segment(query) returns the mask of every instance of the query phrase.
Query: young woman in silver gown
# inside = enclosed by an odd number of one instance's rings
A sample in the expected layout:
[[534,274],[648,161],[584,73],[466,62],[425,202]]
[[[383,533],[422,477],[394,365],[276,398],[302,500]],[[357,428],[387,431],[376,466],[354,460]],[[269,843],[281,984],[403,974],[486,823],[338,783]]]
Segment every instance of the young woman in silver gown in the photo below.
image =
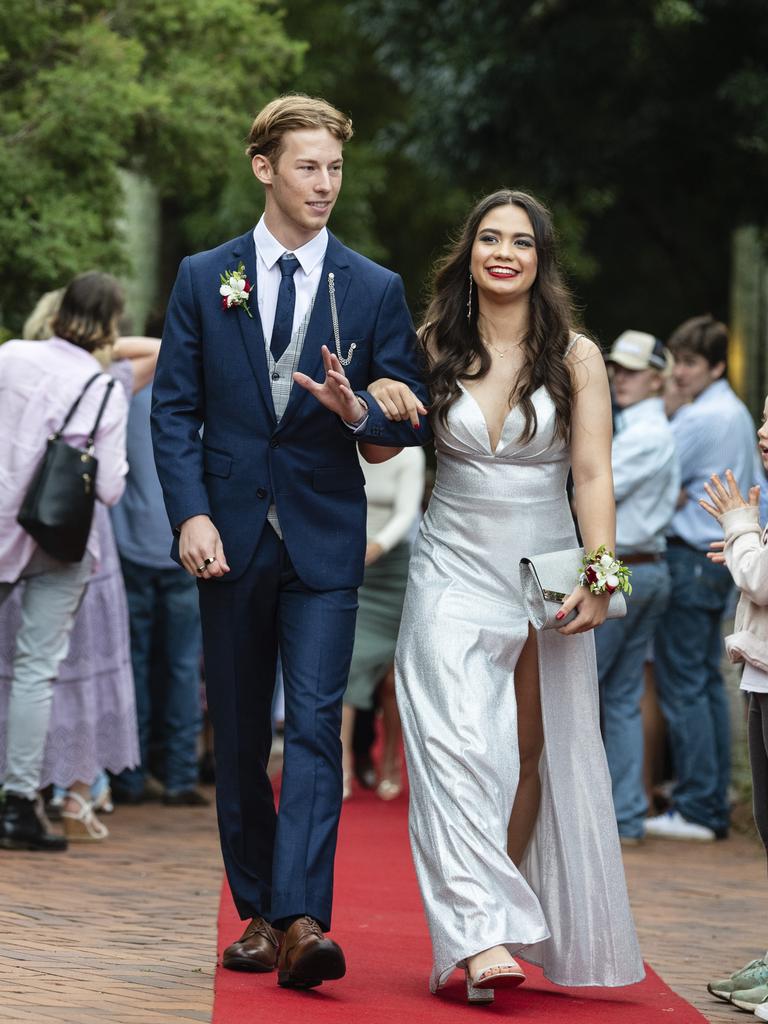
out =
[[[457,243],[439,269],[422,339],[426,351],[438,476],[412,559],[396,660],[398,693],[409,771],[411,844],[434,951],[430,988],[436,993],[456,967],[464,967],[471,1001],[490,1001],[493,988],[519,984],[525,977],[514,956],[542,965],[546,976],[558,984],[620,986],[641,980],[644,973],[628,901],[599,721],[593,630],[605,617],[608,599],[577,586],[562,607],[579,613],[565,628],[533,634],[526,618],[519,585],[520,557],[578,545],[565,488],[569,469],[573,471],[578,518],[586,550],[614,545],[614,507],[610,459],[611,425],[609,389],[601,353],[593,342],[571,330],[571,307],[557,268],[552,225],[545,208],[525,193],[502,191],[485,198],[473,210]],[[393,381],[378,381],[370,390],[393,419],[409,415],[410,391]]]

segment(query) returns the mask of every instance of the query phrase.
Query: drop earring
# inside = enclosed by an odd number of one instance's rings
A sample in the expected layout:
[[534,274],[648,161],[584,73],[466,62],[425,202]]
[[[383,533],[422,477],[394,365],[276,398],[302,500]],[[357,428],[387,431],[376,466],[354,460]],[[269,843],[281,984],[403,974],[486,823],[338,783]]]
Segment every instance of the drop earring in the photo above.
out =
[[469,287],[468,291],[467,312],[467,320],[468,324],[471,323],[472,309],[472,301],[473,279],[472,273],[470,270],[469,275]]

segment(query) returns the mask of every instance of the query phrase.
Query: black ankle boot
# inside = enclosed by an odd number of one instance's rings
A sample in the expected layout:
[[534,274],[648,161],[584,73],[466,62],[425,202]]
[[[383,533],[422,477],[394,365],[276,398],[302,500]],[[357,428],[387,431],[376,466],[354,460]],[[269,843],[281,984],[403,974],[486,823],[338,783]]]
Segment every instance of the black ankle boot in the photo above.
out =
[[65,837],[48,831],[45,821],[38,813],[35,801],[14,794],[6,793],[0,816],[0,847],[7,849],[58,851],[67,850],[67,841]]

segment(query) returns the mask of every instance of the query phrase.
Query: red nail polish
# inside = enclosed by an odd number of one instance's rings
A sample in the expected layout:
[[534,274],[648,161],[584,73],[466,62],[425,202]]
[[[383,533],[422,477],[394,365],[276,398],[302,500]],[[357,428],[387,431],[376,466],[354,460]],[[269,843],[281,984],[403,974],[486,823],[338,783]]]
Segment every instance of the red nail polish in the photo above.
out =
[[414,425],[414,429],[420,429],[421,425],[420,423],[415,423]]
[[565,613],[563,611],[559,611],[556,615],[556,619],[559,621],[563,618]]

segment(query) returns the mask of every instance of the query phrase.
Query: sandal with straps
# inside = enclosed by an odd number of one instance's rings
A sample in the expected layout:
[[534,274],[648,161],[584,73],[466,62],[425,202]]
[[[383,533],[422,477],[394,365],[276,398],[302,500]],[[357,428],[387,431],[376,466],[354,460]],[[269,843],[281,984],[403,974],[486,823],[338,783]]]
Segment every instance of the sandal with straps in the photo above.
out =
[[93,811],[93,804],[85,800],[79,793],[68,791],[65,799],[72,799],[81,806],[77,812],[62,810],[61,815],[65,835],[70,842],[101,842],[109,836],[109,832],[105,825],[97,818]]
[[516,961],[513,960],[490,965],[482,969],[476,976],[472,976],[467,966],[464,967],[466,982],[467,998],[470,1003],[484,1003],[493,1001],[495,988],[513,988],[518,986],[526,980],[526,976]]

